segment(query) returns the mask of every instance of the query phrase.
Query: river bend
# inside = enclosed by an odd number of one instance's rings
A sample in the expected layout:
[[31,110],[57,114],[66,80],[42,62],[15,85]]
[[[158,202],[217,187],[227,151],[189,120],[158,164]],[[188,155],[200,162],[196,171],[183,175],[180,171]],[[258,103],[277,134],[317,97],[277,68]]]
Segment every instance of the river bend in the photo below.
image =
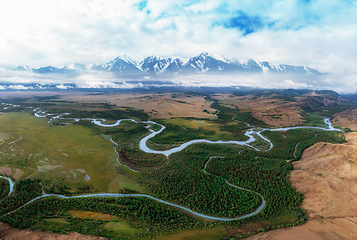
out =
[[[150,134],[140,140],[139,144],[139,148],[146,153],[151,153],[162,154],[168,157],[172,154],[180,151],[193,144],[198,143],[223,144],[235,144],[249,147],[254,149],[259,152],[260,150],[250,145],[248,145],[257,139],[253,136],[255,134],[270,144],[268,151],[273,148],[272,142],[266,137],[262,135],[262,131],[286,131],[295,129],[306,128],[317,129],[327,131],[342,131],[333,127],[332,124],[328,118],[324,118],[324,123],[328,125],[328,128],[305,126],[290,127],[273,129],[265,128],[255,128],[247,124],[251,128],[246,131],[244,135],[248,137],[248,140],[244,141],[213,141],[205,139],[197,139],[186,142],[177,147],[165,151],[153,150],[147,146],[147,141],[163,131],[166,127],[153,121],[145,121],[139,122],[133,119],[121,119],[112,124],[105,124],[106,119],[101,119],[85,118],[81,119],[77,118],[64,118],[64,116],[70,115],[68,113],[56,114],[49,114],[44,112],[39,109],[34,109],[36,117],[41,117],[54,116],[48,121],[51,122],[55,119],[73,119],[77,122],[80,120],[88,120],[97,125],[103,127],[110,127],[119,126],[122,121],[131,121],[135,123],[142,123],[149,124],[147,128],[155,124],[161,127],[157,132],[149,128]],[[39,199],[42,198],[51,196],[66,199],[92,197],[145,197],[164,204],[178,208],[200,217],[213,220],[226,221],[232,221],[247,218],[256,215],[264,209],[266,202],[261,194],[252,190],[240,187],[232,184],[225,180],[226,184],[232,187],[242,190],[251,192],[259,196],[263,203],[253,212],[245,215],[232,218],[228,218],[211,216],[196,212],[188,208],[145,194],[129,194],[107,193],[86,194],[74,196],[67,196],[56,194],[44,194],[28,202],[17,209],[2,216],[10,214]],[[0,178],[8,179],[10,186],[9,196],[13,191],[14,183],[8,178],[0,176]],[[202,172],[209,174],[206,170],[207,165],[211,159],[216,157],[223,158],[219,156],[209,157]],[[110,139],[111,142],[115,144],[114,149],[118,157],[118,162],[123,165],[119,160],[119,155],[116,149],[117,143]],[[125,166],[134,171],[134,170],[125,165]]]

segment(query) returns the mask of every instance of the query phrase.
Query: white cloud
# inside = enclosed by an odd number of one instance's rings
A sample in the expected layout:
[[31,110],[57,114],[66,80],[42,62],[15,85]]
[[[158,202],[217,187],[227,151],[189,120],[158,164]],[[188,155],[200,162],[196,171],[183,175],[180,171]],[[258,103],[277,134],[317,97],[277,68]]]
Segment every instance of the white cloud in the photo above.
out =
[[[33,67],[52,65],[57,67],[76,62],[85,63],[108,62],[119,55],[126,54],[137,60],[149,55],[191,57],[205,51],[219,56],[224,55],[244,60],[249,59],[297,65],[307,65],[323,72],[329,72],[341,76],[357,76],[357,61],[357,5],[356,1],[323,0],[305,1],[296,0],[278,1],[269,0],[249,1],[224,0],[220,1],[212,0],[201,1],[187,0],[178,1],[170,0],[148,0],[145,8],[139,9],[140,0],[125,1],[121,0],[64,0],[60,1],[44,0],[13,0],[2,3],[0,10],[1,33],[0,38],[0,66],[10,69],[20,65],[29,65]],[[241,12],[247,16],[259,19],[262,25],[261,29],[245,36],[239,28],[226,28],[231,18],[237,17]],[[22,76],[5,77],[7,81],[26,81]]]
[[30,87],[26,87],[22,85],[18,84],[20,85],[11,85],[7,87],[11,89],[21,90],[25,90],[32,89]]
[[[292,89],[334,90],[340,93],[353,93],[357,92],[357,77],[353,74],[329,74],[318,77],[304,77],[296,75],[270,74],[265,75],[261,74],[252,74],[226,75],[222,76],[216,75],[194,75],[187,76],[183,75],[167,78],[144,77],[141,79],[135,79],[134,83],[131,79],[114,77],[111,73],[90,73],[74,78],[68,78],[64,76],[47,74],[42,75],[25,72],[0,69],[0,82],[7,85],[8,88],[24,90],[33,88],[30,84],[34,83],[43,85],[48,84],[58,84],[57,88],[64,89],[68,87],[64,84],[73,83],[82,88],[94,88],[98,87],[127,89],[143,87],[141,82],[150,81],[164,81],[173,82],[175,86],[188,87],[240,87],[238,86],[265,88],[274,88],[281,89],[294,88]],[[157,86],[172,86],[171,84],[167,85],[154,85]],[[0,85],[0,90],[5,88]]]

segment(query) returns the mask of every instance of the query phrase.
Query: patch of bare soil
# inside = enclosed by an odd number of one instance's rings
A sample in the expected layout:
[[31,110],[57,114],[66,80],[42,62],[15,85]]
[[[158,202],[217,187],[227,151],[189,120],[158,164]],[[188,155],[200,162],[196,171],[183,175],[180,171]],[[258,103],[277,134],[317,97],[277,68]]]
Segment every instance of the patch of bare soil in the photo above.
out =
[[353,110],[347,110],[333,115],[334,117],[334,119],[332,121],[334,124],[339,126],[343,128],[349,128],[353,131],[357,131],[357,109]]
[[302,207],[308,211],[310,217],[322,216],[325,217],[357,217],[357,161],[357,133],[345,133],[347,144],[340,144],[318,143],[304,151],[301,161],[296,162],[293,167],[297,170],[292,171],[290,175],[292,184],[298,191],[303,193],[305,197]]
[[[138,109],[142,109],[146,113],[153,118],[163,118],[167,119],[175,117],[184,117],[207,118],[216,118],[216,116],[207,112],[214,112],[215,110],[210,108],[210,104],[201,96],[194,96],[183,94],[173,94],[169,93],[159,94],[153,94],[131,93],[125,94],[109,93],[111,94],[93,95],[88,95],[82,94],[62,96],[62,100],[82,102],[107,102],[119,106],[132,107]],[[208,111],[203,113],[203,110]]]
[[290,174],[290,181],[297,191],[303,193],[305,198],[302,204],[302,208],[306,210],[310,220],[305,224],[301,226],[278,230],[271,231],[267,233],[262,233],[252,237],[249,239],[357,239],[357,138],[357,133],[345,133],[347,143],[341,144],[318,143],[305,150],[300,161],[294,163],[294,170]]
[[241,234],[245,235],[258,230],[259,229],[263,229],[267,227],[268,225],[267,223],[256,221],[257,222],[249,223],[245,224],[242,228],[239,228],[237,229],[230,226],[229,226],[224,230],[226,230],[226,234],[224,235],[224,239],[230,239],[230,237],[235,236]]
[[293,227],[270,231],[266,233],[261,233],[247,239],[250,240],[314,240],[333,240],[344,239],[349,240],[356,239],[357,233],[357,218],[355,217],[351,218],[347,217],[345,218],[310,220],[305,224],[301,226]]
[[236,106],[241,110],[247,110],[251,111],[253,117],[264,122],[269,125],[278,127],[289,126],[294,126],[303,124],[303,119],[301,115],[300,116],[301,109],[298,103],[294,102],[288,102],[282,101],[274,96],[276,95],[262,96],[258,97],[253,95],[241,96],[237,96],[229,94],[218,94],[213,97],[223,103],[224,103]]
[[[2,97],[6,98],[19,96],[23,97],[44,96],[59,96],[62,100],[80,102],[107,102],[119,106],[131,107],[144,110],[148,115],[154,118],[161,118],[184,117],[207,118],[217,118],[214,114],[215,109],[211,109],[210,104],[201,96],[196,96],[184,94],[177,94],[165,93],[161,94],[139,93],[112,93],[102,94],[104,93],[96,94],[97,93],[89,94],[81,91],[75,92],[54,92],[48,91],[40,92],[32,91],[24,92],[4,92]],[[203,112],[204,109],[208,112]]]
[[15,180],[19,180],[20,179],[24,172],[20,169],[16,169],[16,171],[14,175],[13,176],[13,177]]
[[96,240],[104,240],[108,238],[90,236],[92,235],[84,235],[77,233],[73,232],[65,234],[59,234],[50,232],[34,231],[30,231],[26,229],[21,230],[19,229],[13,228],[8,224],[0,222],[0,239],[3,240],[41,240],[45,239],[48,240],[79,240],[83,239]]
[[11,168],[9,167],[0,167],[0,173],[2,173],[3,175],[7,174],[5,175],[10,176],[12,172]]

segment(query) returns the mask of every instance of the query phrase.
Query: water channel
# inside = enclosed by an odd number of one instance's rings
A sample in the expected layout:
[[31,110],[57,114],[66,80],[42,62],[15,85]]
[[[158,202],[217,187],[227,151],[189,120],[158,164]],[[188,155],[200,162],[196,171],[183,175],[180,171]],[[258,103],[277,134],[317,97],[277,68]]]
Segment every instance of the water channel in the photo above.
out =
[[[140,140],[139,144],[139,148],[143,151],[147,153],[163,154],[167,157],[172,154],[180,151],[193,144],[198,143],[223,144],[235,144],[249,147],[254,149],[259,152],[260,150],[250,145],[248,145],[257,139],[252,135],[256,135],[268,142],[270,145],[269,149],[264,151],[270,151],[273,147],[273,143],[266,137],[262,135],[262,131],[286,131],[296,129],[307,128],[328,131],[342,131],[333,127],[332,124],[328,118],[324,118],[324,123],[328,125],[328,128],[305,126],[290,127],[273,129],[265,128],[256,128],[249,125],[247,126],[252,127],[246,131],[244,135],[248,137],[248,140],[244,141],[212,141],[205,139],[200,139],[192,140],[182,144],[179,146],[165,151],[153,150],[147,146],[147,141],[163,131],[166,127],[153,121],[145,121],[139,122],[133,119],[122,119],[118,120],[113,124],[105,124],[106,119],[100,119],[86,118],[82,119],[76,118],[64,118],[64,116],[70,115],[68,113],[60,114],[48,114],[37,109],[35,109],[35,117],[41,117],[54,116],[49,121],[50,123],[54,119],[73,119],[78,122],[80,120],[88,120],[97,125],[103,127],[110,127],[119,126],[122,121],[131,121],[135,123],[143,123],[148,124],[147,128],[154,124],[160,126],[160,130],[156,131],[149,128],[150,134]],[[226,221],[232,221],[247,218],[256,215],[264,209],[266,203],[262,195],[255,191],[234,185],[225,180],[226,184],[232,187],[242,190],[251,192],[259,196],[262,201],[261,205],[253,212],[248,214],[231,218],[218,217],[202,214],[185,207],[163,200],[157,198],[150,195],[142,194],[129,194],[107,193],[86,194],[73,196],[67,196],[56,194],[44,194],[28,202],[14,211],[4,214],[6,215],[10,214],[37,200],[38,199],[51,196],[66,199],[92,197],[144,197],[149,198],[158,202],[178,208],[200,217],[213,220]],[[8,195],[12,194],[14,184],[10,178],[0,176],[0,178],[7,179],[10,185],[10,191]],[[204,174],[210,174],[206,170],[207,165],[212,158],[224,158],[220,156],[213,156],[207,161],[203,170]],[[115,144],[114,149],[118,157],[117,159],[118,163],[122,164],[119,159],[119,155],[116,149],[117,143],[110,139],[111,142]],[[132,169],[131,169],[133,171],[137,171]]]

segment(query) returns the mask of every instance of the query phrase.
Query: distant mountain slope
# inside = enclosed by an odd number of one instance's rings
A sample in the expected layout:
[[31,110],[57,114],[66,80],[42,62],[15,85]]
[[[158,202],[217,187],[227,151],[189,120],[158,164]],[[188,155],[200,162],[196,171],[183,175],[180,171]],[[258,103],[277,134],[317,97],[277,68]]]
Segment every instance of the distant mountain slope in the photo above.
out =
[[258,62],[252,59],[242,64],[238,59],[225,59],[227,58],[219,59],[214,57],[208,53],[204,52],[197,56],[191,58],[186,61],[179,57],[173,58],[164,58],[156,56],[151,56],[147,57],[142,61],[138,63],[134,61],[126,55],[118,57],[108,63],[98,63],[86,66],[86,65],[78,63],[68,65],[62,68],[58,68],[51,66],[43,67],[36,69],[26,66],[19,66],[13,71],[26,71],[41,74],[61,74],[70,77],[76,76],[90,72],[110,72],[120,76],[126,75],[141,76],[175,75],[220,74],[258,73],[266,74],[277,73],[297,74],[308,75],[321,75],[320,71],[304,66],[295,66],[283,64],[271,64],[267,62]]

